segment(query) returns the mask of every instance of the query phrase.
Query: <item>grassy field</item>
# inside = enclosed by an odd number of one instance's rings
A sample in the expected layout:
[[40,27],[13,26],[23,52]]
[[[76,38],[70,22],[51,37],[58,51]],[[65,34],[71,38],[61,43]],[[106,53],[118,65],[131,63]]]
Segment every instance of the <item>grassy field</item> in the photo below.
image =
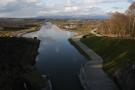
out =
[[0,19],[0,37],[16,36],[21,36],[23,34],[39,30],[39,29],[41,26],[43,22],[43,20],[33,19]]
[[91,48],[101,56],[103,57],[104,61],[104,67],[105,71],[106,71],[111,75],[113,76],[124,64],[128,62],[133,63],[135,63],[135,40],[131,40],[121,39],[116,38],[102,37],[98,37],[91,35],[90,36],[86,38],[82,38],[81,41],[87,45],[87,46]]
[[[61,29],[67,30],[73,32],[75,32],[79,34],[89,34],[92,29],[96,27],[96,26],[99,21],[97,20],[52,20],[54,21],[50,21],[60,27]],[[65,26],[69,26],[73,24],[75,27],[71,28],[67,29],[69,28],[66,29]]]
[[0,37],[3,37],[8,36],[6,37],[11,36],[19,36],[26,33],[37,31],[39,29],[36,27],[30,27],[32,28],[19,30],[13,31],[15,30],[11,31],[13,30],[9,31],[0,31]]

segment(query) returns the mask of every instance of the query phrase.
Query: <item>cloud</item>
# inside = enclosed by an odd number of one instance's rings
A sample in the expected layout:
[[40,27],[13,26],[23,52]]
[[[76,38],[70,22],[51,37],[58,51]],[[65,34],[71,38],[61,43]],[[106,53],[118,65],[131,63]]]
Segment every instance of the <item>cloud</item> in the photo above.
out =
[[84,2],[89,3],[104,3],[117,2],[133,2],[135,0],[84,0]]
[[56,15],[63,16],[81,16],[85,15],[89,16],[98,15],[105,15],[109,12],[113,12],[117,11],[124,12],[128,7],[134,0],[71,0],[71,1],[67,3],[66,0],[0,0],[0,16],[3,17],[28,17],[45,16],[58,16]]
[[63,8],[66,10],[64,11],[69,12],[76,11],[80,8],[76,6],[67,6]]
[[1,18],[3,15],[9,17],[28,17],[37,15],[38,11],[38,10],[42,10],[43,8],[44,7],[38,5],[42,2],[39,0],[0,0],[0,14]]

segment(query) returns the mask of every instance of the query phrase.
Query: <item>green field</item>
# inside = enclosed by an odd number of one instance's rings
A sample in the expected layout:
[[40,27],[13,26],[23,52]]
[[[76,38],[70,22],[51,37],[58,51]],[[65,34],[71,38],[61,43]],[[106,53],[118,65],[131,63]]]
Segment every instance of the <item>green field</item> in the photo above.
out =
[[[99,21],[100,20],[85,20],[87,21],[83,20],[52,20],[54,21],[50,21],[55,24],[56,24],[59,28],[73,32],[75,32],[79,34],[89,34],[92,29],[95,28]],[[63,27],[68,26],[70,26],[68,25],[73,24],[77,27],[73,28],[67,29]]]
[[99,54],[99,55],[103,57],[104,61],[104,67],[105,71],[106,71],[112,76],[124,65],[126,65],[124,64],[128,62],[133,63],[135,63],[135,40],[130,40],[114,38],[104,37],[97,37],[93,35],[90,35],[90,36],[86,38],[82,38],[81,41],[87,45],[89,47]]
[[39,30],[39,29],[43,23],[43,20],[33,19],[0,19],[0,37],[10,37],[14,36],[12,37],[16,36],[20,36],[26,33],[33,32]]

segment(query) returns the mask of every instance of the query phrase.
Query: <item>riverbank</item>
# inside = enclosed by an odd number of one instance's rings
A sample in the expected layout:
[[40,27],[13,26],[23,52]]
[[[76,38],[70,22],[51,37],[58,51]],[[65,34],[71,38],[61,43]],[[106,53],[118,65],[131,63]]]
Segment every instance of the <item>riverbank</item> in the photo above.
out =
[[103,65],[104,70],[108,73],[108,75],[116,81],[122,89],[127,90],[133,90],[135,89],[134,84],[135,84],[135,80],[133,76],[135,75],[134,72],[134,68],[133,68],[135,64],[135,55],[134,57],[135,49],[135,41],[130,39],[124,39],[108,37],[99,37],[92,35],[90,35],[85,38],[82,38],[81,41],[85,44],[90,48],[91,48],[97,53],[102,56],[104,60]]
[[[47,83],[47,77],[46,79],[41,76],[41,75],[36,69],[34,65],[36,61],[36,57],[38,54],[38,50],[40,42],[39,40],[35,38],[36,39],[17,37],[1,37],[0,40],[0,51],[1,49],[0,56],[0,76],[1,74],[0,81],[0,89],[3,90],[7,90],[11,89],[16,90],[35,90],[39,90],[48,86]],[[46,90],[51,90],[49,89],[48,89]]]
[[[36,37],[34,38],[28,38],[22,37],[24,34],[34,32],[40,30],[41,27],[43,23],[43,20],[31,19],[9,19],[11,20],[6,19],[2,20],[2,22],[0,18],[0,51],[1,49],[0,56],[1,60],[0,58],[1,65],[0,69],[1,71],[0,75],[2,75],[0,83],[0,89],[5,90],[13,89],[16,90],[36,90],[40,90],[43,88],[44,88],[43,90],[51,90],[52,87],[50,87],[50,82],[47,76],[43,75],[41,75],[38,71],[35,66],[36,60],[36,58],[38,54],[38,50],[40,42]],[[2,84],[6,83],[5,84],[5,85]],[[4,67],[4,71],[3,69]],[[8,73],[5,73],[6,72]]]
[[79,35],[81,36],[75,36],[70,39],[73,42],[85,52],[92,60],[90,61],[81,68],[79,76],[81,83],[85,90],[116,90],[118,89],[116,85],[114,83],[105,73],[102,68],[103,68],[103,59],[92,50],[82,43],[80,40],[83,36],[84,35]]
[[33,19],[7,19],[1,20],[0,18],[0,37],[20,37],[24,34],[32,32],[38,31],[42,25],[44,21],[43,20]]
[[34,32],[39,30],[41,26],[35,26],[37,27],[32,27],[28,29],[19,30],[15,31],[0,31],[0,37],[20,37],[27,33],[29,33]]
[[29,29],[24,30],[20,32],[20,31],[17,32],[13,35],[11,36],[20,37],[21,37],[25,34],[38,31],[39,29],[40,31],[41,26],[37,26],[39,27],[33,27]]

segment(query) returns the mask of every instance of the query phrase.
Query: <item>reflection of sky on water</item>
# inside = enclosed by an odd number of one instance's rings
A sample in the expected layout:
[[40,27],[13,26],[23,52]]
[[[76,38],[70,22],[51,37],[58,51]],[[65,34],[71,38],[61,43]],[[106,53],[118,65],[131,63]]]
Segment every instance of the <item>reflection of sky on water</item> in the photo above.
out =
[[59,39],[63,39],[63,36],[65,40],[65,38],[69,38],[74,35],[74,33],[66,31],[63,31],[56,26],[54,25],[45,25],[47,26],[43,26],[40,31],[35,32],[23,35],[26,37],[38,37],[40,39],[44,39],[48,41],[55,41],[55,38]]
[[47,23],[49,24],[43,26],[40,31],[34,32],[35,33],[30,33],[23,36],[31,37],[35,37],[34,36],[38,37],[41,41],[39,51],[38,59],[37,64],[37,68],[44,74],[48,74],[50,77],[52,81],[53,85],[56,88],[53,90],[83,90],[79,87],[78,83],[78,80],[76,80],[76,75],[80,68],[81,64],[82,64],[86,63],[87,59],[82,56],[84,55],[82,55],[78,52],[74,46],[72,46],[68,40],[68,39],[74,35],[74,33],[66,31],[61,30],[56,26],[51,24],[51,23]]
[[[33,33],[30,33],[23,36],[28,37],[37,37],[41,40],[42,40],[41,46],[46,46],[46,47],[50,45],[55,45],[55,47],[52,46],[53,49],[54,47],[55,52],[60,54],[61,49],[60,49],[63,45],[64,47],[63,41],[68,38],[69,38],[74,35],[74,33],[66,31],[64,31],[60,29],[56,26],[49,23],[49,24],[42,27],[41,30]],[[39,51],[42,51],[44,47],[40,47]]]

